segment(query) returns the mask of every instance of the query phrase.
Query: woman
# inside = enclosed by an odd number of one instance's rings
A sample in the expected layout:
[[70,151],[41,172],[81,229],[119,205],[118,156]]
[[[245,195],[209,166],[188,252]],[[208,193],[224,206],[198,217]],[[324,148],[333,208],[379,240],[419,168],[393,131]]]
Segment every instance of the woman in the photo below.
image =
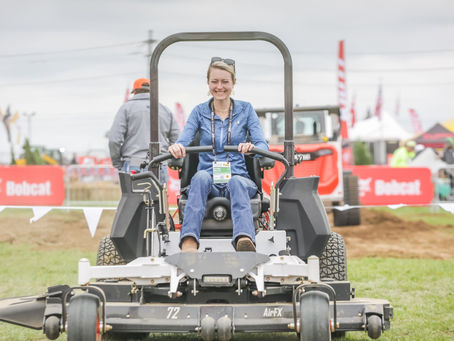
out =
[[[230,95],[236,82],[235,73],[235,62],[231,59],[224,59],[217,57],[212,57],[207,73],[207,81],[212,99],[195,107],[190,115],[182,133],[176,143],[169,147],[169,152],[176,158],[185,157],[185,149],[195,137],[196,133],[200,132],[200,145],[215,146],[213,153],[200,153],[198,170],[191,181],[180,237],[180,247],[183,252],[196,252],[199,246],[200,231],[205,212],[207,197],[223,196],[230,199],[233,225],[233,244],[237,251],[255,251],[255,231],[250,203],[250,199],[257,194],[257,188],[255,184],[250,178],[247,171],[244,156],[255,146],[262,149],[268,150],[258,118],[250,103],[231,99]],[[238,145],[238,153],[227,153],[223,151],[224,145]],[[251,142],[246,141],[248,135]]]

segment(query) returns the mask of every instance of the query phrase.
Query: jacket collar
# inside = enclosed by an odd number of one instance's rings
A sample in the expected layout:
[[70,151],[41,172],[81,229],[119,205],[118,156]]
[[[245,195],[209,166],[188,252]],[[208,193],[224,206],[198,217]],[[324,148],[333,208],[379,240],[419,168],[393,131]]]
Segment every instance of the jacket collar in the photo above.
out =
[[[207,102],[203,103],[201,107],[201,114],[206,117],[210,119],[211,119],[211,104],[212,98],[210,98]],[[243,109],[243,103],[240,101],[233,99],[233,112],[232,117],[234,117],[241,113]]]
[[128,100],[128,101],[137,100],[150,99],[150,93],[138,93],[140,94],[135,94],[133,97]]

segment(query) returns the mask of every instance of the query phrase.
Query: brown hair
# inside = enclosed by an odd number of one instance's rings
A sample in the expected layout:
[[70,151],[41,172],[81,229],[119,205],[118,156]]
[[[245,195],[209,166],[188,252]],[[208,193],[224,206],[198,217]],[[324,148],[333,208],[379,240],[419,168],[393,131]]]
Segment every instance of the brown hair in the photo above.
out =
[[137,89],[133,90],[133,93],[136,94],[144,93],[148,93],[151,91],[148,89]]
[[229,65],[222,61],[216,61],[218,62],[211,63],[207,71],[207,83],[209,80],[210,73],[212,68],[214,68],[222,70],[229,72],[232,78],[233,83],[235,84],[236,80],[235,74],[235,70],[233,65]]

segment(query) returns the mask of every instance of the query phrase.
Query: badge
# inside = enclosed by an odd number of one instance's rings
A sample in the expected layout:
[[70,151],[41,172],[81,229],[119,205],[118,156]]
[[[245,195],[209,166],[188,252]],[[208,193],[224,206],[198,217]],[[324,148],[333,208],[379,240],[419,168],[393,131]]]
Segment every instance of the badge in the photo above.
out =
[[230,162],[215,162],[217,161],[213,162],[213,179],[214,183],[227,183],[231,178],[231,169]]

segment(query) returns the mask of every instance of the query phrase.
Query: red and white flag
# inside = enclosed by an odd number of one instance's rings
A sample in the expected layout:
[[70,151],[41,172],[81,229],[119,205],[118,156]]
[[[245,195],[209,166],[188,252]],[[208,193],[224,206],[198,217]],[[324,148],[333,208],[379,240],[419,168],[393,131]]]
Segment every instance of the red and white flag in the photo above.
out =
[[396,99],[395,115],[396,116],[398,116],[400,111],[400,97],[399,95]]
[[355,103],[356,97],[357,96],[353,95],[352,101],[350,109],[350,113],[351,123],[350,127],[354,127],[354,126],[356,123],[356,114]]
[[422,127],[421,122],[417,113],[414,109],[410,108],[409,111],[413,127],[414,133],[417,134],[421,133],[422,131]]
[[382,118],[382,107],[383,103],[382,92],[382,86],[380,83],[379,87],[377,99],[375,110],[375,116],[377,116],[380,121]]
[[129,87],[128,88],[127,86],[125,95],[124,99],[124,103],[128,102],[130,94]]
[[347,99],[346,90],[345,64],[344,49],[344,40],[339,41],[338,62],[338,101],[340,110],[341,122],[341,136],[344,138],[348,138],[348,134],[347,121],[348,119],[347,114],[346,103]]
[[183,130],[185,124],[185,120],[184,111],[181,104],[177,102],[175,105],[175,117],[178,124],[180,128],[180,130]]

